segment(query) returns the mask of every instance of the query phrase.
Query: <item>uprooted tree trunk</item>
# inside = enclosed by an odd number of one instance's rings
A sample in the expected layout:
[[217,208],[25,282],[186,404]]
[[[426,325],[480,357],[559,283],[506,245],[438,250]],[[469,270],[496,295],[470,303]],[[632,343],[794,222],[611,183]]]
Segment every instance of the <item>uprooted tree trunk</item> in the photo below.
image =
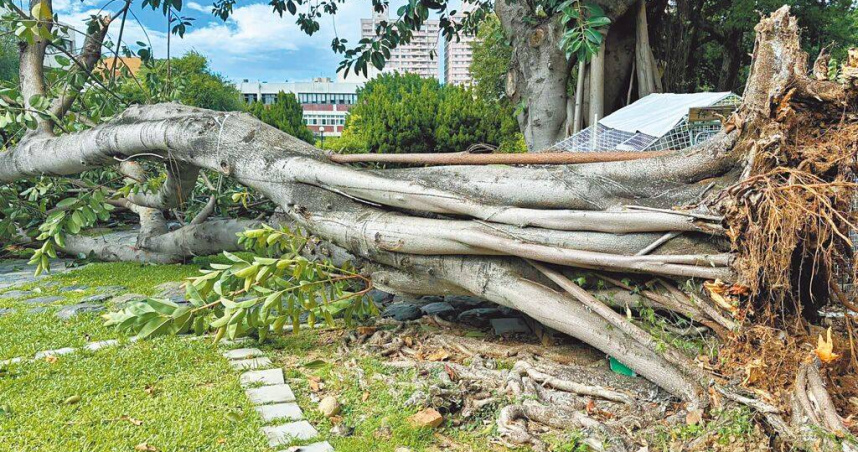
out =
[[[785,170],[817,175],[820,186],[832,182],[830,175],[852,166],[852,160],[831,161],[808,154],[781,156],[795,139],[795,130],[812,119],[834,129],[854,121],[854,87],[806,78],[806,55],[799,50],[798,28],[786,7],[760,22],[752,69],[742,105],[723,132],[706,144],[665,156],[642,160],[545,167],[457,166],[402,169],[365,170],[332,163],[323,152],[243,114],[215,112],[172,104],[130,107],[118,118],[87,131],[56,136],[43,130],[26,136],[13,150],[0,155],[0,182],[40,175],[68,175],[125,161],[119,169],[130,178],[146,177],[127,160],[155,156],[167,162],[167,178],[158,193],[132,196],[116,202],[141,215],[140,233],[67,238],[66,252],[93,252],[102,259],[166,262],[185,256],[235,248],[235,233],[254,222],[208,219],[208,208],[186,227],[168,232],[161,212],[176,205],[177,193],[189,193],[200,169],[216,171],[258,191],[279,205],[287,219],[330,244],[323,252],[343,251],[354,257],[379,287],[411,294],[470,293],[523,312],[550,327],[574,337],[614,357],[697,410],[708,405],[714,392],[759,410],[784,440],[801,444],[810,439],[808,425],[836,431],[846,429],[828,399],[815,367],[802,366],[792,423],[784,420],[782,408],[744,396],[669,347],[657,343],[645,332],[576,285],[564,272],[570,268],[655,277],[666,291],[643,290],[646,302],[660,311],[676,312],[725,336],[740,323],[700,292],[687,293],[676,288],[689,279],[739,282],[762,291],[794,292],[771,267],[784,261],[761,262],[758,250],[766,243],[757,227],[766,220],[774,229],[778,220],[753,209],[766,195],[758,186],[773,171],[813,158],[810,164]],[[814,258],[798,239],[783,243],[795,263],[831,264]],[[829,240],[844,227],[840,219],[819,229]],[[604,276],[618,288],[628,288],[622,277]],[[835,198],[853,190],[841,184]],[[834,217],[839,206],[830,207],[826,214]]]

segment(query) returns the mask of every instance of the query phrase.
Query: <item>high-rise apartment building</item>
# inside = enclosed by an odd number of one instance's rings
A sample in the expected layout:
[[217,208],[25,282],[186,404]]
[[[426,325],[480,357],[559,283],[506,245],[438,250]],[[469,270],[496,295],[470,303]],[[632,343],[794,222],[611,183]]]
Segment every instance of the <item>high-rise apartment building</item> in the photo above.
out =
[[[439,34],[439,20],[430,19],[425,22],[420,31],[413,31],[411,42],[407,44],[400,44],[396,49],[392,49],[390,58],[385,65],[384,72],[393,71],[412,73],[428,78],[440,79],[439,68],[439,56],[437,55]],[[361,19],[361,32],[362,38],[368,38],[372,39],[376,37],[376,25],[381,22],[390,21],[387,10],[381,13],[373,11],[372,19]]]
[[[472,81],[472,77],[470,71],[470,67],[473,60],[472,44],[476,38],[472,35],[459,32],[460,39],[458,43],[454,40],[445,43],[445,83],[456,85],[469,85]],[[453,16],[455,20],[462,20],[464,17],[464,11]],[[473,8],[473,4],[463,2],[463,7],[466,11]]]

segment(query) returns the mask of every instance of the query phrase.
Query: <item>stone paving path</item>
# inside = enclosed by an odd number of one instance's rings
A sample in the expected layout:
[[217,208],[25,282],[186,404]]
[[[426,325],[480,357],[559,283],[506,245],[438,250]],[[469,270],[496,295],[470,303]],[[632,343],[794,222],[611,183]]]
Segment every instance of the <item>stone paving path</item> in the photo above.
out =
[[[311,440],[318,437],[318,432],[308,421],[304,420],[303,412],[297,403],[290,386],[285,383],[282,369],[274,366],[261,350],[254,348],[241,348],[227,351],[223,354],[234,368],[245,371],[240,377],[241,385],[246,388],[246,394],[267,425],[262,428],[262,433],[266,436],[271,447],[284,446],[296,440]],[[304,446],[297,446],[286,449],[291,452],[331,452],[335,449],[325,440]]]

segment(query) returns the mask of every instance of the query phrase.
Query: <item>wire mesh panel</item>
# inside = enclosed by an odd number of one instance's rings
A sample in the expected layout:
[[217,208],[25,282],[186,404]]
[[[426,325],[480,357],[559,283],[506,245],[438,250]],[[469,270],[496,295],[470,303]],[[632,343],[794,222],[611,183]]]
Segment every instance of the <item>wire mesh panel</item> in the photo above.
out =
[[[555,151],[580,152],[588,152],[612,150],[625,151],[644,151],[681,150],[704,142],[715,136],[722,128],[720,121],[696,121],[690,122],[687,114],[664,135],[657,137],[640,132],[632,132],[610,128],[600,123],[586,128],[579,132],[555,144],[550,150]],[[741,102],[741,97],[731,93],[721,99],[704,107],[737,107]]]

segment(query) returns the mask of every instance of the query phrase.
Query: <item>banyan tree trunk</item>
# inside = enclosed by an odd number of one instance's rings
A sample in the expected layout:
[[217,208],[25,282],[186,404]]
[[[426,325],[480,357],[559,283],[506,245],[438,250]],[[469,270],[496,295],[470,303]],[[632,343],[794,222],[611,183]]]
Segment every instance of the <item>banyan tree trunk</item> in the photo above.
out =
[[[551,166],[449,166],[402,169],[359,169],[331,162],[324,152],[264,124],[246,114],[224,113],[169,104],[130,107],[117,119],[82,132],[58,135],[35,133],[26,137],[12,150],[0,155],[0,182],[40,175],[70,175],[152,153],[170,161],[168,176],[159,193],[122,200],[145,220],[145,237],[68,238],[66,252],[92,252],[104,259],[168,262],[185,255],[235,247],[234,233],[252,222],[203,219],[177,231],[167,232],[160,213],[181,188],[190,189],[200,168],[216,171],[258,191],[276,203],[288,220],[355,258],[377,285],[393,291],[411,293],[469,293],[524,312],[545,325],[572,336],[616,358],[692,407],[705,407],[713,387],[760,410],[778,432],[794,441],[800,439],[781,418],[778,409],[736,395],[675,350],[656,346],[649,336],[580,291],[561,273],[568,268],[654,276],[666,281],[719,280],[768,289],[758,275],[771,273],[764,262],[749,262],[743,237],[755,223],[731,217],[759,200],[746,183],[761,180],[805,118],[836,125],[854,120],[853,85],[807,79],[807,56],[800,50],[797,25],[786,7],[761,20],[744,102],[723,131],[707,143],[673,154],[640,160]],[[662,310],[677,312],[723,333],[738,323],[701,294],[682,295],[671,297],[652,293],[648,300]],[[819,173],[821,168],[794,168]],[[136,170],[125,165],[126,175]]]

